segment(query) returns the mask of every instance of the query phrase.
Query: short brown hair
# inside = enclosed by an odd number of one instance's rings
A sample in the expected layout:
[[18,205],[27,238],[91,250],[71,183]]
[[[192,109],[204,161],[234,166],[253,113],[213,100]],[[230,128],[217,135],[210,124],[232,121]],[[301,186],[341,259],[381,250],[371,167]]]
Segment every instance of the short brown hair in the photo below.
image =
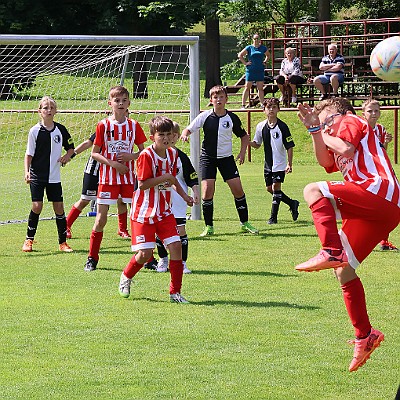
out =
[[227,97],[227,92],[224,86],[220,85],[215,85],[217,86],[212,87],[209,92],[209,96],[211,97],[215,94],[224,93]]
[[119,96],[124,96],[124,95],[129,98],[129,91],[124,86],[118,85],[113,87],[112,87],[109,92],[109,98],[113,98]]
[[153,135],[157,132],[172,132],[173,130],[174,125],[173,121],[169,118],[165,116],[157,116],[155,117],[154,117],[150,120],[149,125],[150,134]]
[[348,99],[341,97],[334,97],[322,101],[315,105],[314,109],[318,114],[322,112],[325,108],[330,107],[334,108],[337,112],[343,115],[344,115],[349,111],[350,111],[354,114],[356,114],[354,108]]
[[280,104],[279,99],[272,97],[264,100],[262,106],[263,104],[263,109],[267,108],[273,105],[277,105],[279,109]]

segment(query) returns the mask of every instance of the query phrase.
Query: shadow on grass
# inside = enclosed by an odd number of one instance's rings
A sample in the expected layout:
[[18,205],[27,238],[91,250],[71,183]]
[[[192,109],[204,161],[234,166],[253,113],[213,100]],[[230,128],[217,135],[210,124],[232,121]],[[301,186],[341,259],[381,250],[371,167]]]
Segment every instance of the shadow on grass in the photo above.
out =
[[285,274],[277,273],[266,271],[237,271],[215,270],[199,270],[197,269],[193,271],[191,275],[222,275],[245,276],[253,276],[251,275],[258,276],[263,276],[280,277],[284,278],[293,277],[297,277],[300,275],[298,274]]
[[238,307],[249,307],[270,308],[288,308],[304,310],[317,310],[321,308],[317,306],[309,306],[290,303],[284,302],[251,302],[232,300],[207,300],[209,301],[198,302],[194,301],[190,301],[190,304],[195,305],[215,306],[218,305],[228,305]]
[[[268,308],[288,308],[295,309],[312,311],[322,309],[317,306],[301,305],[292,303],[284,302],[250,302],[234,300],[216,300],[198,301],[194,301],[189,299],[190,303],[182,306],[212,306],[225,305],[239,307],[245,307]],[[142,300],[145,301],[158,303],[163,302],[158,300],[146,297],[147,298],[134,298],[129,300],[134,301],[138,301]]]

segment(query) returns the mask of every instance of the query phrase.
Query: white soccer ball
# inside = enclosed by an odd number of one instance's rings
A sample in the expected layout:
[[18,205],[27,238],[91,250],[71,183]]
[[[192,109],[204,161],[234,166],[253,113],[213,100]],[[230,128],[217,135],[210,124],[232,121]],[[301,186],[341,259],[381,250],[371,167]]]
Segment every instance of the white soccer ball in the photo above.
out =
[[375,75],[383,80],[387,81],[400,82],[400,36],[393,36],[378,43],[373,50],[370,56],[370,65],[372,70]]

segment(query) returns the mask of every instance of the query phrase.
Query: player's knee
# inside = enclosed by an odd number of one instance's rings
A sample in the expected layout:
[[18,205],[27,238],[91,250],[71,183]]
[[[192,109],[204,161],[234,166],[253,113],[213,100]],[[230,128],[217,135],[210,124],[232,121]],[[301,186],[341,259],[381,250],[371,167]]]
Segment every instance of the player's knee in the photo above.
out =
[[303,191],[303,195],[306,202],[310,205],[314,203],[316,201],[321,197],[323,197],[322,192],[321,192],[317,183],[310,183],[305,186],[305,187]]

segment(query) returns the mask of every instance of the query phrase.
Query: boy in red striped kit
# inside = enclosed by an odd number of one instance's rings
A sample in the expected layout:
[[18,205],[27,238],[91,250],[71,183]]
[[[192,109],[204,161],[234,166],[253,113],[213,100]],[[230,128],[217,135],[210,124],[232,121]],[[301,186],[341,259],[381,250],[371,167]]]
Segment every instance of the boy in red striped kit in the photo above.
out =
[[[380,108],[380,104],[378,100],[373,99],[369,99],[362,104],[362,116],[366,119],[368,123],[373,129],[383,147],[387,150],[388,145],[393,139],[392,135],[386,131],[385,127],[377,122],[381,115]],[[389,236],[386,236],[385,239],[381,240],[380,245],[381,250],[386,251],[398,251],[398,248],[394,244],[389,241]]]
[[[126,117],[127,110],[130,104],[128,89],[122,86],[115,86],[110,89],[108,103],[112,110],[112,114],[98,123],[92,151],[92,158],[100,163],[99,180],[97,195],[97,215],[90,238],[90,247],[88,257],[85,266],[85,271],[94,271],[97,267],[104,228],[107,222],[107,216],[110,205],[116,204],[119,197],[126,203],[131,203],[135,183],[134,162],[144,148],[144,144],[147,140],[142,128],[138,122]],[[136,144],[138,151],[133,151]]]
[[[327,181],[308,184],[304,190],[304,197],[310,207],[315,226],[322,245],[321,251],[314,257],[295,267],[299,271],[316,271],[333,268],[341,287],[346,308],[355,331],[354,354],[349,367],[350,372],[355,371],[367,361],[372,353],[384,339],[383,333],[373,328],[370,323],[367,311],[364,289],[360,279],[356,273],[356,268],[372,251],[377,244],[397,226],[400,221],[400,185],[394,172],[386,152],[382,147],[373,130],[365,120],[355,115],[354,109],[346,98],[332,98],[321,102],[313,109],[307,104],[299,104],[299,118],[307,128],[312,138],[317,161],[329,173],[341,171],[345,181]],[[337,218],[342,220],[342,228],[339,233],[336,223]]]
[[174,186],[176,191],[186,202],[189,206],[193,206],[193,198],[187,195],[180,185],[176,178],[178,153],[176,149],[172,148],[174,134],[173,129],[173,121],[164,116],[156,116],[149,122],[150,138],[154,143],[145,149],[140,155],[137,161],[137,171],[138,188],[133,195],[131,213],[132,250],[136,252],[122,272],[119,287],[119,292],[122,297],[128,298],[130,294],[130,287],[133,278],[151,257],[156,244],[156,235],[160,238],[170,252],[169,269],[171,278],[169,291],[171,302],[184,303],[189,303],[180,293],[182,284],[183,269],[181,241],[174,216],[171,207],[171,192]]

